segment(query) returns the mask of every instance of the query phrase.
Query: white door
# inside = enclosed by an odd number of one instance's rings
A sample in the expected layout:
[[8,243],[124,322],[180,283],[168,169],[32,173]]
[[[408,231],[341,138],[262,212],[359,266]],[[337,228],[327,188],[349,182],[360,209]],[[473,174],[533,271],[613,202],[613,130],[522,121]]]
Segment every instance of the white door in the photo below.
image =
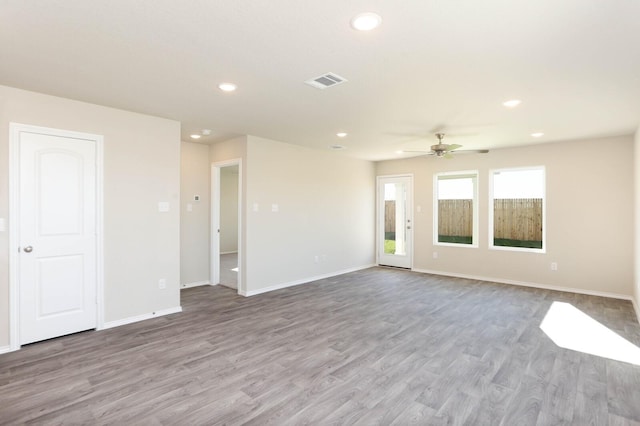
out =
[[378,264],[403,268],[412,268],[412,236],[413,232],[412,203],[412,176],[394,176],[392,177],[378,177],[378,235],[377,242]]
[[18,236],[19,336],[20,345],[94,328],[97,324],[96,301],[97,276],[96,213],[96,167],[97,141],[42,132],[24,130],[19,132],[18,146],[19,152]]

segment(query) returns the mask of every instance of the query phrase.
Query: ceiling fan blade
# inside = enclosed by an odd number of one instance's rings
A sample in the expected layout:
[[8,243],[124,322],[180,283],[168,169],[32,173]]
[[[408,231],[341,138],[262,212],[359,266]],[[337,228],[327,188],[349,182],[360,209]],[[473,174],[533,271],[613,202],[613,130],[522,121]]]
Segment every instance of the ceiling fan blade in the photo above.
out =
[[432,151],[418,151],[406,150],[402,150],[404,151],[400,151],[404,154],[411,154],[410,157],[433,156],[437,154],[436,153]]
[[489,152],[489,150],[487,149],[480,149],[476,150],[459,150],[455,151],[455,154],[475,154],[473,153],[485,154]]
[[406,153],[423,153],[428,154],[426,153],[431,153],[431,151],[419,150],[404,150],[401,152]]
[[449,144],[447,147],[447,152],[450,152],[462,147],[462,145],[458,144]]

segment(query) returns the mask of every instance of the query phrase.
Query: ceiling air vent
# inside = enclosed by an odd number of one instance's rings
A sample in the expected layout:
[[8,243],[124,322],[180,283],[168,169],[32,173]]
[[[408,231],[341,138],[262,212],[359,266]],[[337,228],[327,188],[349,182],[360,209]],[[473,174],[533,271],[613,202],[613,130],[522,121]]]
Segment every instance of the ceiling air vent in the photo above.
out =
[[337,75],[333,73],[327,73],[321,76],[305,81],[305,83],[313,87],[320,89],[324,89],[338,85],[347,81],[346,79]]

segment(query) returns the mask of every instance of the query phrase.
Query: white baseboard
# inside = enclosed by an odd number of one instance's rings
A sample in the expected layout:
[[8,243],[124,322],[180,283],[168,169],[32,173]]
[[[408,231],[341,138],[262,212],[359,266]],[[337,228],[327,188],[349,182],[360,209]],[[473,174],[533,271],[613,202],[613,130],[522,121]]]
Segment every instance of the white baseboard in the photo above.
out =
[[210,285],[210,283],[207,279],[206,281],[199,281],[185,284],[181,284],[180,288],[182,289],[195,287],[207,285]]
[[640,323],[640,307],[638,304],[638,303],[635,298],[632,298],[631,300],[635,311],[636,317],[639,323]]
[[4,346],[0,347],[0,354],[11,352],[12,350],[11,346]]
[[114,321],[105,322],[102,329],[106,329],[120,326],[141,321],[171,314],[182,312],[181,306],[177,306],[177,307],[165,309],[149,313]]
[[[421,273],[462,278],[513,285],[519,286],[536,288],[581,294],[603,297],[633,301],[632,296],[615,293],[595,291],[568,287],[557,286],[521,281],[497,278],[487,277],[438,271],[417,269],[412,269],[412,271]],[[637,308],[635,313],[638,313]]]
[[240,295],[248,297],[289,287],[305,284],[315,281],[328,278],[335,276],[370,268],[376,266],[375,263],[333,272],[331,273],[315,276],[302,279],[279,284],[254,290],[244,291],[239,291]]

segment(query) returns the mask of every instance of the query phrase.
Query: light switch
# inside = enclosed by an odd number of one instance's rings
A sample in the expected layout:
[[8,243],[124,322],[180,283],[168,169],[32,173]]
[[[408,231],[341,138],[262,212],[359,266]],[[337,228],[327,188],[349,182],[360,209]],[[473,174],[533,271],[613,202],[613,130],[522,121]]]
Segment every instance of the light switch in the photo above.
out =
[[253,210],[254,212],[258,212],[259,210],[259,204],[257,203],[253,203]]
[[188,212],[192,212],[193,210],[193,205],[190,203],[188,203],[186,207],[187,211]]
[[277,212],[279,211],[279,207],[278,204],[272,204],[272,212]]
[[417,207],[417,212],[420,213],[421,211],[421,207],[419,204]]
[[158,205],[158,211],[161,212],[169,212],[170,208],[169,202],[159,202]]

